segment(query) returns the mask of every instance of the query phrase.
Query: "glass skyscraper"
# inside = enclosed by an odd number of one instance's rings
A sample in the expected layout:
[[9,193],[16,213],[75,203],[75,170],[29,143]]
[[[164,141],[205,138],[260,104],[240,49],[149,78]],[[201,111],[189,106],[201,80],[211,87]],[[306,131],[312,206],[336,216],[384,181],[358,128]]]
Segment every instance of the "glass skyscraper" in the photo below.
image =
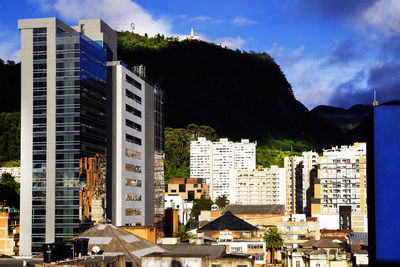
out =
[[22,89],[21,110],[21,185],[21,255],[38,254],[43,243],[66,240],[75,236],[105,216],[106,144],[106,78],[107,74],[106,61],[116,59],[116,33],[101,20],[85,20],[79,22],[79,26],[70,27],[55,18],[19,20],[19,27],[21,34]]

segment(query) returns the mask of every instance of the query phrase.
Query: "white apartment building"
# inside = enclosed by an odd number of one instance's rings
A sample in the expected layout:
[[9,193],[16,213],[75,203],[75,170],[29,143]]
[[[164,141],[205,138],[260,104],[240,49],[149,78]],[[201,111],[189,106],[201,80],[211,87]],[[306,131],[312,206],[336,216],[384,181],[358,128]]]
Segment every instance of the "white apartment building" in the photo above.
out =
[[279,167],[274,165],[270,168],[266,168],[260,171],[238,171],[236,181],[236,193],[237,191],[236,203],[246,205],[261,205],[265,204],[280,205],[286,205],[286,172],[284,168],[277,168]]
[[256,160],[256,143],[252,143],[247,139],[242,139],[240,143],[234,143],[226,138],[222,138],[216,142],[212,142],[205,139],[206,138],[199,137],[197,141],[191,141],[190,150],[190,170],[192,178],[203,178],[210,187],[210,198],[215,199],[219,196],[226,195],[231,203],[236,203],[236,175],[235,171],[248,171],[255,170]]
[[212,169],[212,149],[213,143],[205,138],[200,136],[197,141],[191,141],[190,146],[190,177],[203,179],[207,185],[211,185]]
[[366,176],[366,143],[354,143],[353,146],[332,147],[323,151],[323,156],[319,158],[318,179],[314,186],[314,196],[313,203],[311,207],[313,216],[319,217],[324,215],[329,216],[338,215],[339,225],[341,229],[366,228],[364,225],[364,218],[367,212],[366,197],[366,189],[367,185]]
[[219,142],[214,142],[212,150],[212,176],[210,189],[210,193],[211,199],[215,199],[219,196],[226,195],[230,201],[231,199],[231,184],[233,184],[234,174],[235,161],[234,156],[234,143],[227,140],[227,138],[221,138]]

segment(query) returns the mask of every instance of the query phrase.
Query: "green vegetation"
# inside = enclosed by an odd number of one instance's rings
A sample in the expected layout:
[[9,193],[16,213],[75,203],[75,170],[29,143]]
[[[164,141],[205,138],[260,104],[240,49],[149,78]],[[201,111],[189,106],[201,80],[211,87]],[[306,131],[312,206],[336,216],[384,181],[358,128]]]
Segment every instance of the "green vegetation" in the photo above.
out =
[[205,137],[209,140],[217,141],[217,135],[214,129],[208,126],[199,126],[195,124],[191,123],[185,128],[187,129],[179,128],[175,129],[171,128],[165,128],[165,152],[166,156],[165,165],[165,180],[168,184],[171,178],[186,178],[190,177],[190,141],[196,140],[199,137]]
[[4,113],[0,113],[0,166],[8,166],[10,165],[15,166],[19,166],[20,150],[20,112],[11,113],[7,113],[3,112]]
[[[176,129],[182,128],[193,122],[200,125],[205,124],[211,126],[219,135],[233,140],[238,137],[243,137],[258,141],[260,145],[264,145],[266,140],[273,139],[279,139],[306,140],[321,147],[325,147],[335,144],[346,144],[346,137],[344,133],[323,120],[317,115],[312,113],[294,97],[291,86],[275,61],[266,53],[249,52],[224,48],[215,44],[203,41],[187,40],[180,42],[172,38],[166,38],[161,35],[151,38],[128,32],[120,32],[118,36],[118,52],[119,58],[131,66],[145,65],[146,69],[146,78],[154,82],[165,91],[166,103],[165,126]],[[186,173],[183,169],[178,173]]]
[[283,247],[284,242],[282,236],[280,232],[278,232],[277,228],[269,228],[267,232],[264,235],[264,239],[266,243],[266,248],[270,251],[271,255],[271,258],[270,263],[273,263],[274,261],[274,255],[277,250]]
[[190,221],[198,221],[198,218],[202,210],[211,210],[211,206],[214,204],[212,200],[211,199],[207,199],[203,197],[202,198],[194,200],[193,206],[192,208],[190,217]]
[[215,203],[221,211],[222,210],[229,204],[229,203],[228,199],[226,195],[221,195],[223,196],[218,196],[216,200],[215,199]]
[[189,233],[189,228],[186,226],[182,224],[181,223],[178,227],[176,234],[175,232],[174,235],[175,237],[179,237],[181,242],[183,242],[187,240],[193,236],[191,235],[193,234]]
[[304,151],[317,150],[317,147],[310,143],[306,141],[296,141],[285,139],[286,140],[268,139],[265,145],[257,146],[256,151],[256,164],[261,165],[265,167],[269,167],[272,165],[276,165],[281,168],[284,167],[284,158],[288,156],[299,156]]
[[14,181],[14,177],[11,174],[7,173],[3,173],[0,177],[0,204],[7,206],[15,207],[15,208],[19,209],[20,205],[20,196],[19,198],[20,190],[20,184]]
[[118,45],[125,48],[133,50],[142,49],[153,49],[157,50],[168,46],[169,42],[174,41],[176,41],[176,39],[171,37],[165,38],[165,36],[163,35],[158,34],[154,37],[148,37],[145,33],[145,37],[138,34],[126,31],[124,32],[119,32],[118,35]]

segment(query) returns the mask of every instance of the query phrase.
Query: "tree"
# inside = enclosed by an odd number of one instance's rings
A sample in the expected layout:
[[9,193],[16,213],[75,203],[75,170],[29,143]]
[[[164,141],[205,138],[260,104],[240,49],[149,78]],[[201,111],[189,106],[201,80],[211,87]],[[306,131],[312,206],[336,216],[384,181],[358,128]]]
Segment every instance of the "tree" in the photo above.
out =
[[215,203],[219,208],[221,210],[223,210],[229,203],[228,199],[226,195],[221,195],[223,196],[218,196],[216,200],[215,199]]
[[193,206],[191,211],[190,220],[193,221],[193,220],[197,221],[200,214],[202,210],[211,210],[211,205],[212,207],[213,202],[211,199],[207,199],[203,197],[202,197],[199,199],[194,200]]
[[188,240],[192,235],[188,232],[189,230],[185,225],[181,224],[178,227],[177,231],[174,234],[175,237],[179,237],[181,242]]
[[269,228],[267,232],[264,235],[264,239],[266,243],[266,248],[270,251],[271,255],[270,263],[273,263],[274,259],[274,252],[283,247],[284,240],[283,239],[281,233],[278,232],[277,228]]
[[15,181],[13,176],[9,173],[3,173],[0,178],[0,184],[15,191],[19,196],[20,193],[20,184],[16,182]]

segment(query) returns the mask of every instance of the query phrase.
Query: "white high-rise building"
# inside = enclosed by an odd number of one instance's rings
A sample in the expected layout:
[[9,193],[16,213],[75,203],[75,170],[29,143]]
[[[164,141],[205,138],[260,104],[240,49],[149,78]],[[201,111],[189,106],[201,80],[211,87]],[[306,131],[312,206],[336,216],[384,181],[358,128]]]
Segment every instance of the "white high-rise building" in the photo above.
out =
[[235,169],[242,171],[246,170],[250,171],[255,169],[256,161],[256,143],[251,143],[250,144],[249,139],[242,139],[240,143],[234,143],[234,149]]
[[199,178],[203,179],[204,182],[209,185],[211,184],[212,168],[212,142],[203,137],[199,137],[197,141],[191,141],[190,146],[190,177]]
[[285,168],[277,168],[279,167],[274,165],[259,171],[251,170],[253,171],[238,171],[236,181],[236,202],[245,205],[261,205],[265,204],[286,205],[286,173]]
[[252,143],[247,139],[242,139],[240,143],[235,143],[230,141],[226,138],[222,138],[216,142],[212,142],[200,137],[197,141],[192,141],[190,148],[190,170],[192,178],[203,178],[206,183],[210,186],[210,195],[212,199],[216,199],[219,196],[226,195],[230,201],[232,203],[236,202],[236,193],[234,193],[236,189],[236,171],[250,171],[255,170],[256,160],[256,143]]
[[216,199],[220,196],[224,195],[228,196],[228,200],[231,196],[230,191],[230,186],[234,177],[235,158],[234,157],[234,143],[227,140],[227,138],[221,138],[219,142],[214,142],[212,152],[212,176],[210,190],[210,194],[212,199]]

